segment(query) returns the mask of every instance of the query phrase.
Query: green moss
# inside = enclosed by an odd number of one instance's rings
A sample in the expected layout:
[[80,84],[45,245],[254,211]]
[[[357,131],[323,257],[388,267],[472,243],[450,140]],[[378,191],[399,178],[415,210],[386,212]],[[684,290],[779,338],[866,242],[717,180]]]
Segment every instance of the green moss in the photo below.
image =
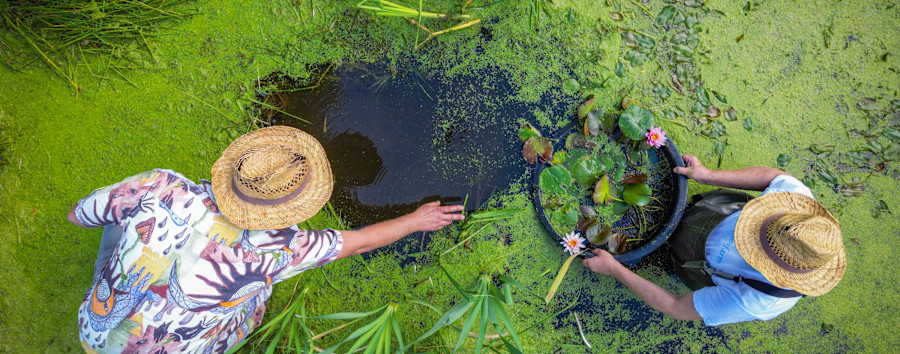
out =
[[[124,72],[130,84],[120,77],[101,79],[79,69],[80,94],[46,68],[36,66],[19,73],[0,67],[0,108],[11,140],[9,164],[0,175],[0,352],[28,352],[40,347],[49,352],[78,352],[76,311],[89,284],[100,232],[69,226],[64,216],[72,204],[91,190],[153,167],[172,168],[195,180],[208,177],[209,167],[233,135],[248,129],[245,111],[260,79],[277,70],[297,78],[313,77],[323,63],[418,60],[426,69],[457,76],[495,69],[505,73],[514,87],[504,100],[532,103],[543,100],[572,100],[558,89],[565,79],[606,84],[592,92],[610,108],[626,94],[646,104],[683,153],[698,155],[707,164],[715,164],[711,140],[702,137],[695,114],[689,114],[695,93],[660,99],[652,90],[654,83],[666,83],[671,74],[655,60],[627,69],[622,79],[612,72],[625,55],[618,27],[638,29],[660,39],[670,35],[651,24],[664,3],[647,3],[651,17],[628,1],[619,2],[628,20],[616,23],[608,17],[615,8],[593,0],[553,1],[536,32],[526,24],[527,6],[511,0],[471,12],[485,21],[473,28],[442,35],[417,52],[411,52],[418,29],[397,18],[376,18],[352,9],[353,1],[315,2],[245,2],[210,0],[197,2],[202,13],[150,43],[158,63],[147,69]],[[518,328],[525,328],[575,301],[587,336],[597,351],[854,351],[885,352],[900,345],[893,332],[897,327],[898,281],[894,258],[900,224],[892,214],[873,219],[869,210],[881,199],[895,212],[900,211],[894,161],[881,172],[851,166],[845,154],[865,146],[865,138],[846,133],[849,129],[876,132],[899,121],[886,102],[898,98],[900,32],[895,5],[863,1],[755,2],[747,13],[740,2],[709,0],[706,9],[685,10],[700,16],[701,58],[687,70],[701,78],[704,87],[723,95],[741,118],[752,118],[754,129],[747,132],[739,121],[723,123],[729,133],[722,168],[773,164],[780,153],[794,157],[786,171],[801,178],[816,171],[814,154],[805,149],[814,142],[835,145],[835,154],[824,161],[844,179],[864,178],[865,195],[848,199],[820,182],[812,191],[841,221],[849,265],[841,285],[825,296],[807,299],[775,320],[709,328],[696,323],[674,321],[643,305],[630,291],[608,277],[594,275],[576,262],[552,304],[515,290],[516,304],[509,309]],[[311,286],[309,314],[371,310],[408,293],[446,310],[459,296],[436,267],[436,255],[457,242],[453,227],[437,234],[419,261],[403,266],[397,253],[379,253],[365,262],[346,260],[302,274],[298,280]],[[491,205],[529,210],[471,241],[471,251],[458,247],[441,260],[457,279],[468,285],[479,273],[508,274],[543,296],[566,255],[541,227],[531,206],[528,171],[519,182],[494,197]],[[527,352],[585,352],[572,317],[568,312],[521,335]],[[437,313],[401,301],[401,324],[409,339],[437,319]],[[539,108],[532,117],[497,117],[508,123],[511,139],[523,118],[554,130],[566,119]],[[638,273],[680,294],[688,289],[656,266],[646,266]],[[277,286],[269,316],[283,307],[295,282]],[[476,157],[443,153],[435,159],[469,162],[471,170],[490,166]],[[423,345],[453,345],[457,333],[444,329]],[[447,107],[445,116],[469,117],[463,103]],[[660,117],[667,107],[684,110],[673,122]],[[323,344],[334,343],[351,328],[322,339]],[[315,332],[331,328],[336,324],[312,321]],[[435,30],[450,24],[429,19],[424,23]],[[452,2],[434,4],[442,11],[452,11]],[[834,332],[823,333],[821,323],[834,324]],[[691,182],[691,193],[710,190]]]

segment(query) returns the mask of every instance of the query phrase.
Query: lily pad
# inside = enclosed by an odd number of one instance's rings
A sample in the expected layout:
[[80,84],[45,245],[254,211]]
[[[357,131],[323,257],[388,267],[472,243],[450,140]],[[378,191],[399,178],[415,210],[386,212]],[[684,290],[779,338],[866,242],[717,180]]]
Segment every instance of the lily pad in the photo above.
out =
[[702,85],[697,87],[696,91],[698,98],[699,102],[705,107],[710,105],[709,97],[708,94],[702,86]]
[[729,107],[729,108],[725,110],[724,115],[725,119],[729,121],[734,121],[738,119],[738,115],[734,107]]
[[674,7],[670,5],[671,6],[666,6],[661,10],[656,19],[656,25],[662,25],[669,21],[674,15],[676,11]]
[[791,157],[783,154],[780,154],[777,158],[777,167],[784,169],[790,162],[791,161]]
[[618,254],[624,252],[627,238],[626,234],[617,232],[612,235],[607,242],[607,247],[609,251],[614,254]]
[[565,151],[556,151],[553,155],[553,157],[550,162],[551,164],[556,165],[564,164],[567,158],[567,152]]
[[625,178],[620,181],[621,183],[626,184],[645,183],[647,179],[647,175],[642,173],[638,174],[636,174]]
[[585,119],[584,132],[585,135],[598,136],[601,129],[601,119],[603,118],[603,114],[600,111],[594,110],[588,113]]
[[565,193],[565,187],[571,184],[571,177],[569,173],[566,169],[559,166],[550,166],[542,171],[538,181],[543,192],[553,195],[560,195]]
[[579,208],[579,212],[584,216],[588,218],[593,218],[597,216],[598,214],[594,207],[590,205],[580,205]]
[[627,212],[630,207],[627,203],[619,201],[616,201],[611,204],[613,214],[616,215],[623,215]]
[[580,104],[576,110],[576,115],[579,120],[583,120],[588,114],[590,112],[594,109],[594,104],[595,100],[593,97]]
[[618,193],[618,189],[616,185],[609,180],[608,176],[604,175],[597,183],[592,197],[593,201],[597,204],[607,205],[611,203],[618,198],[615,197]]
[[563,91],[567,94],[571,95],[576,93],[581,90],[581,86],[579,82],[576,80],[571,78],[562,83],[562,87]]
[[622,99],[621,104],[622,109],[624,110],[633,105],[640,105],[640,102],[633,98],[629,97],[626,97]]
[[527,163],[534,164],[540,159],[541,162],[547,162],[551,160],[553,156],[553,149],[550,140],[546,138],[538,136],[531,136],[525,143],[523,147],[522,154]]
[[712,106],[708,106],[706,110],[706,115],[711,118],[717,118],[720,114],[720,109],[716,107]]
[[603,224],[599,222],[594,222],[587,227],[585,233],[585,238],[591,243],[597,245],[601,245],[607,242],[612,235],[612,227],[608,225]]
[[577,183],[583,186],[588,187],[593,185],[601,174],[605,172],[605,166],[595,157],[586,155],[579,158],[572,167],[572,176]]
[[645,183],[637,183],[628,185],[623,192],[623,200],[630,205],[645,206],[649,204],[652,200],[651,198],[652,192],[651,188]]
[[518,132],[518,136],[523,143],[529,140],[529,138],[536,136],[542,136],[540,131],[528,123],[524,123],[520,128]]
[[642,107],[635,105],[631,105],[619,116],[619,125],[624,135],[633,140],[644,140],[646,134],[654,123],[652,112]]

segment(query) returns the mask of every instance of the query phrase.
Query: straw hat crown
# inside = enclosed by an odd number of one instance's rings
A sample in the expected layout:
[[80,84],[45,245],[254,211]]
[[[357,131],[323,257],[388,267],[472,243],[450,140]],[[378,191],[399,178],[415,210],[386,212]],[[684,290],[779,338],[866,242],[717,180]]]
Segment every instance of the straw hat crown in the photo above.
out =
[[212,187],[218,208],[228,221],[241,228],[255,230],[280,229],[295,225],[315,215],[329,200],[333,187],[332,172],[323,147],[314,137],[298,129],[285,126],[271,126],[245,134],[233,141],[214,164],[212,170]]
[[238,158],[234,167],[233,182],[236,188],[243,194],[252,198],[270,200],[284,197],[297,190],[307,178],[309,165],[308,160],[303,156],[301,151],[291,147],[281,146],[264,146],[257,148],[251,149],[244,153]]
[[802,294],[813,296],[818,296],[826,293],[838,285],[846,269],[846,257],[839,223],[821,204],[809,196],[792,192],[777,192],[763,195],[748,202],[742,210],[735,227],[735,246],[744,260],[777,287],[790,288]]
[[830,237],[824,238],[819,236],[834,231],[834,224],[826,218],[810,214],[785,214],[774,219],[768,227],[766,233],[769,246],[777,256],[790,266],[803,270],[812,270],[822,267],[835,257],[843,248],[839,238]]

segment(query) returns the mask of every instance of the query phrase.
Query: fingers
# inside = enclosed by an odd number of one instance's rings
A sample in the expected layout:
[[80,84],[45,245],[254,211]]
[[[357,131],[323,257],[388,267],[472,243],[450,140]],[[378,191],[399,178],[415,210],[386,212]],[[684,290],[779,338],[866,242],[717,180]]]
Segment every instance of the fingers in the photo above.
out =
[[689,167],[674,167],[673,172],[680,175],[684,175],[690,177],[693,172],[693,168]]
[[451,213],[458,212],[462,211],[464,207],[461,205],[449,205],[445,206],[438,207],[438,211],[442,213]]

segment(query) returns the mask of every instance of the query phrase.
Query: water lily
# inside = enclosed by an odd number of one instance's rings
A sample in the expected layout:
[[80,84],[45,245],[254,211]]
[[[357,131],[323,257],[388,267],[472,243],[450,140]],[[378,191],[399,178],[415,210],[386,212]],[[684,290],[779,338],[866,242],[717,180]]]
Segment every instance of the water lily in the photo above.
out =
[[665,145],[668,139],[666,135],[666,131],[662,131],[660,127],[651,127],[650,131],[646,134],[647,140],[647,144],[655,148],[661,147]]
[[565,235],[564,239],[560,244],[571,254],[575,254],[579,252],[586,247],[584,244],[586,240],[582,237],[581,237],[579,232],[574,231]]

